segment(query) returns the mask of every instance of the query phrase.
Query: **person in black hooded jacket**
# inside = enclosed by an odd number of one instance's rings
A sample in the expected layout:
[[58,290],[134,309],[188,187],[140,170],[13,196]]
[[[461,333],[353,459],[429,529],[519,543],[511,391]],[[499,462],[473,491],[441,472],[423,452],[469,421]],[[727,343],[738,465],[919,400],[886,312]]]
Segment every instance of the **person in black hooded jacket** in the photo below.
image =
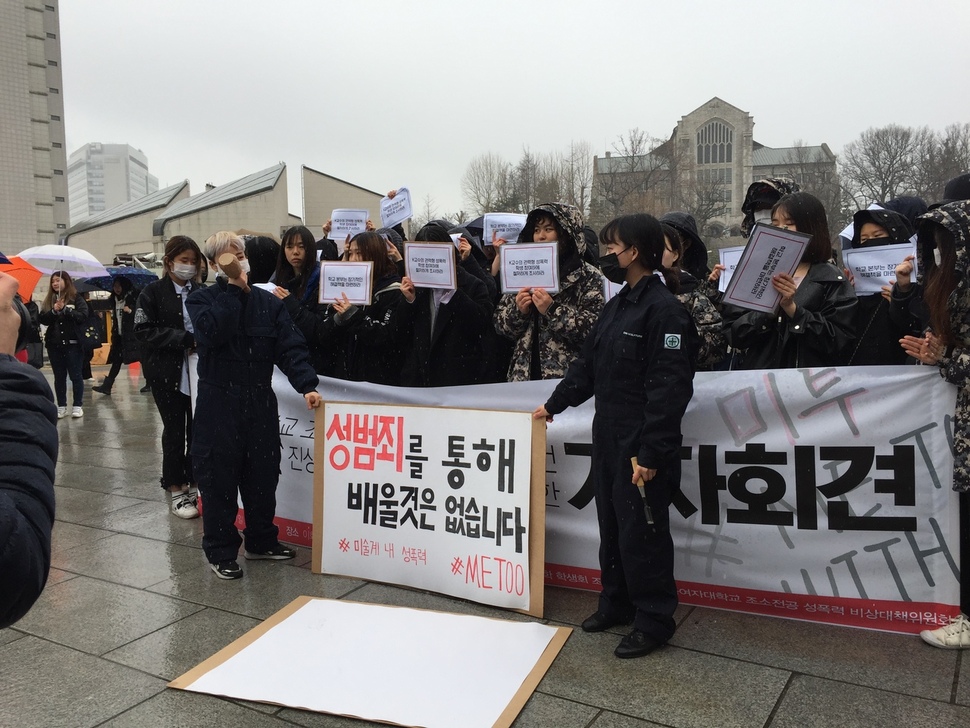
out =
[[346,295],[330,304],[321,329],[321,334],[326,347],[335,352],[335,377],[355,381],[363,381],[391,385],[399,384],[403,353],[402,332],[399,321],[399,307],[402,299],[400,278],[395,265],[388,255],[386,240],[376,232],[365,232],[355,236],[350,240],[349,261],[372,261],[372,302],[368,305],[356,305],[349,302]]
[[[454,386],[481,383],[483,375],[483,337],[492,313],[493,305],[483,282],[456,263],[457,289],[450,291],[416,288],[407,276],[401,282],[402,299],[399,309],[403,337],[411,343],[406,351],[401,377],[402,386]],[[430,222],[418,232],[415,239],[420,242],[453,243],[445,228]]]
[[708,264],[708,252],[705,244],[699,235],[694,217],[685,212],[672,211],[665,214],[660,218],[660,222],[674,228],[679,234],[683,248],[683,256],[678,266],[699,281],[705,280],[710,272]]
[[[904,364],[908,355],[898,343],[902,337],[915,332],[890,314],[891,286],[885,286],[882,292],[858,296],[854,325],[857,336],[846,364],[859,366]],[[885,245],[907,243],[915,232],[904,215],[884,209],[858,210],[853,217],[853,235],[851,242],[851,249],[868,249]]]

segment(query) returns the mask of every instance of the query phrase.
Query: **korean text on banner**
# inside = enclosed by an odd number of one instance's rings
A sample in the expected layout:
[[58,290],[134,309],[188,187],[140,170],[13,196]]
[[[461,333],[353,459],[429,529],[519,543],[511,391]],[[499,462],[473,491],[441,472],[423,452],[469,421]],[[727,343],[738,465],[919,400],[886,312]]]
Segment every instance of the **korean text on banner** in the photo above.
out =
[[748,309],[768,313],[774,312],[781,296],[772,284],[772,277],[781,273],[793,275],[812,236],[798,232],[757,223],[753,229],[732,277],[726,288],[722,302]]
[[534,517],[542,514],[543,492],[541,461],[544,450],[544,423],[535,423],[529,413],[327,402],[318,417],[317,452],[323,454],[315,486],[313,570],[411,586],[505,608],[541,614],[543,529],[533,533]]

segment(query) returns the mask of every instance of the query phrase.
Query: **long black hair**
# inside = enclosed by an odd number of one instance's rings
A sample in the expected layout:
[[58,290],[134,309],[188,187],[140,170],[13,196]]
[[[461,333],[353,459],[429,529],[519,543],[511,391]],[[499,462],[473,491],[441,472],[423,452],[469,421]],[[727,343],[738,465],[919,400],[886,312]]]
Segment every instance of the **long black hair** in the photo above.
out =
[[[314,237],[309,229],[302,225],[291,227],[284,232],[277,259],[274,280],[276,284],[289,290],[300,300],[303,298],[307,284],[317,262],[317,249]],[[305,253],[303,270],[298,274],[286,258],[285,251],[288,242],[301,242]]]

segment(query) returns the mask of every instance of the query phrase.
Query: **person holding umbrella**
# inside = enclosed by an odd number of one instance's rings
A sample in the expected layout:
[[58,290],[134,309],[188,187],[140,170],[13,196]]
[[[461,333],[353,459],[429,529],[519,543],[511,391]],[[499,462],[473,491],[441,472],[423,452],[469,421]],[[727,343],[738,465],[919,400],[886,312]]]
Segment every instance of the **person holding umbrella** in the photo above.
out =
[[137,305],[137,295],[130,280],[123,276],[114,276],[111,298],[112,324],[111,346],[108,358],[111,367],[108,374],[100,385],[92,387],[93,391],[110,396],[113,384],[123,363],[128,364],[138,361],[133,333],[134,321],[134,312]]
[[78,294],[71,276],[65,270],[50,275],[50,287],[41,307],[38,321],[48,327],[45,339],[49,358],[54,375],[58,419],[67,417],[67,403],[66,380],[69,374],[73,387],[73,401],[72,418],[83,417],[83,402],[84,384],[82,372],[83,356],[81,341],[82,334],[81,329],[88,316],[88,307],[82,296]]

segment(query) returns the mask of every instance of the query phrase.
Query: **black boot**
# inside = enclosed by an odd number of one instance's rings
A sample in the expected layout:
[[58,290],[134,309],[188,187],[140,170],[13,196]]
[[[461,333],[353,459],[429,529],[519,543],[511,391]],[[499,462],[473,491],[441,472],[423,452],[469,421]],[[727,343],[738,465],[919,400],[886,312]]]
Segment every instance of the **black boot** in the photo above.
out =
[[91,389],[96,392],[106,395],[110,395],[113,382],[106,379],[100,385],[94,386]]

